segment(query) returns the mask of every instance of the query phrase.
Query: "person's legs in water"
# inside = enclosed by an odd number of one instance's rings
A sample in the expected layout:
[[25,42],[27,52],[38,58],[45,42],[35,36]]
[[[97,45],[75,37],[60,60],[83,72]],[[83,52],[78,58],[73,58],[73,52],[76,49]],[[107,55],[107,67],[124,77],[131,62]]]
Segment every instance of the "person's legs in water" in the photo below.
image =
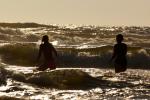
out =
[[48,65],[49,64],[45,63],[41,65],[36,69],[40,71],[46,71],[44,70],[48,69]]
[[48,67],[51,71],[52,70],[56,69],[56,66],[54,60],[51,60],[50,62],[49,60]]
[[125,65],[120,65],[115,63],[114,65],[115,67],[115,73],[118,73],[126,71],[126,69],[127,69]]
[[44,71],[48,69],[48,67],[51,71],[52,70],[56,69],[56,66],[54,61],[52,60],[48,62],[46,62],[38,67],[37,70],[42,71]]

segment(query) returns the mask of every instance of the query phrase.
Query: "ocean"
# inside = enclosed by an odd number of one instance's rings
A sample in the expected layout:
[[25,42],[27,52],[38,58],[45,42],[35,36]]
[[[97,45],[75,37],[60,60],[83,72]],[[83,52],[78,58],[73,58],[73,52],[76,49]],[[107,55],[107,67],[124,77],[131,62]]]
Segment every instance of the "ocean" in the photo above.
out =
[[[114,99],[150,99],[150,78],[149,80],[150,72],[150,27],[120,26],[122,27],[114,26],[113,27],[107,26],[103,27],[97,26],[65,26],[47,25],[43,25],[32,23],[12,24],[9,23],[5,24],[0,24],[0,79],[1,80],[0,85],[0,98],[8,98],[36,100],[82,100],[89,99],[87,100]],[[41,39],[43,35],[49,35],[49,41],[53,44],[56,49],[58,53],[58,57],[56,59],[56,63],[57,67],[56,70],[48,70],[41,72],[35,71],[36,67],[36,58],[38,54],[39,46],[41,43]],[[123,34],[124,38],[124,43],[126,43],[128,47],[127,57],[128,63],[128,67],[127,71],[123,73],[115,74],[113,64],[109,63],[109,59],[112,57],[113,47],[116,43],[115,38],[117,34]],[[37,63],[42,63],[42,58],[41,60]]]

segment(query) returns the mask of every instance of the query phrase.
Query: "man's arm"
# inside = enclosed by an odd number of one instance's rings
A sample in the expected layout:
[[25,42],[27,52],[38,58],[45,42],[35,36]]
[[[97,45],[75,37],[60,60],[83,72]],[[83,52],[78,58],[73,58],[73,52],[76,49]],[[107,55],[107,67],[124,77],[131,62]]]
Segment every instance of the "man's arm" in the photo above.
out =
[[42,49],[41,44],[40,46],[37,59],[36,61],[39,62],[39,60],[41,56],[42,52]]
[[125,56],[127,54],[127,50],[128,48],[126,44],[125,45]]

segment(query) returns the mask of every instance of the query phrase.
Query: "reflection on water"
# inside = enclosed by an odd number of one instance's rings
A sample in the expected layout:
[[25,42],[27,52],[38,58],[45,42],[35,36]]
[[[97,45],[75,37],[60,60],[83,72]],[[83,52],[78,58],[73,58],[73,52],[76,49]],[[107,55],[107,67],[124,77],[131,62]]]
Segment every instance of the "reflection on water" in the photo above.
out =
[[[19,28],[9,28],[10,25],[8,23],[8,28],[0,28],[1,32],[0,35],[0,39],[1,55],[0,55],[7,64],[23,64],[25,60],[27,64],[32,64],[36,50],[31,47],[36,47],[41,44],[41,41],[38,41],[42,35],[46,34],[50,36],[51,43],[61,50],[72,50],[72,48],[78,49],[80,51],[85,51],[86,56],[89,56],[86,54],[93,54],[100,55],[96,53],[105,51],[104,53],[112,49],[111,46],[115,43],[114,38],[116,32],[121,31],[125,33],[123,33],[126,37],[125,42],[129,45],[131,50],[129,53],[129,61],[133,67],[142,67],[150,65],[149,63],[150,47],[150,42],[149,38],[150,28],[148,27],[106,27],[84,26],[55,26],[45,27],[40,25],[36,28],[32,28],[33,23],[31,23],[31,26],[27,24],[21,24],[27,26],[27,28],[22,28],[18,27],[18,24],[14,25]],[[13,78],[7,77],[7,86],[0,86],[0,96],[8,96],[20,98],[31,99],[35,99],[35,100],[39,99],[46,100],[50,99],[55,100],[80,100],[111,99],[150,99],[150,70],[137,70],[129,69],[127,72],[119,74],[114,74],[114,71],[110,69],[81,68],[59,68],[55,70],[74,69],[74,70],[79,69],[87,73],[99,81],[100,82],[94,82],[90,83],[94,86],[89,89],[80,89],[82,88],[71,90],[62,90],[54,88],[39,87],[37,84],[28,83],[17,81]],[[37,74],[39,72],[34,72],[35,67],[29,67],[11,66],[5,65],[5,69],[18,73],[30,74],[32,77],[32,74]],[[105,65],[107,60],[108,55],[104,55],[106,54],[100,56],[105,59],[100,62],[97,60],[99,65]],[[24,75],[16,74],[17,78],[19,78]],[[63,59],[67,59],[64,52]],[[70,54],[69,58],[73,57],[74,54]],[[74,58],[73,58],[69,60],[74,62]],[[84,53],[78,53],[84,56]],[[81,86],[85,85],[87,83],[83,83]],[[82,59],[83,58],[78,58],[80,59],[82,64]],[[26,55],[30,55],[30,57],[26,57]],[[64,79],[64,75],[60,79]],[[24,53],[24,50],[29,53]],[[94,61],[90,59],[89,59],[88,61]],[[83,62],[86,65],[84,62],[88,58],[84,57],[87,58]],[[16,61],[22,61],[19,63]],[[77,59],[77,64],[79,63]],[[60,76],[59,74],[56,78]],[[17,75],[21,75],[19,77]],[[4,80],[2,77],[2,81]],[[11,49],[14,48],[14,50]]]
[[[79,69],[86,72],[92,76],[97,78],[98,79],[105,80],[109,81],[106,83],[102,83],[102,85],[98,86],[98,87],[85,90],[62,90],[53,88],[49,88],[39,87],[35,85],[27,83],[19,82],[11,79],[7,79],[7,85],[5,86],[1,86],[0,89],[0,96],[4,96],[2,95],[20,98],[33,99],[50,100],[48,99],[67,100],[78,100],[83,99],[81,100],[92,99],[92,100],[99,99],[117,99],[115,98],[122,99],[128,98],[131,99],[135,99],[139,98],[142,99],[146,99],[150,98],[150,78],[149,80],[150,75],[150,71],[148,70],[141,70],[135,69],[137,70],[130,69],[125,73],[118,74],[114,74],[114,71],[110,69],[104,69],[86,68],[58,68],[55,70],[72,69]],[[33,73],[33,69],[34,71],[35,67],[27,67],[11,66],[13,65],[5,67],[8,70],[13,70],[11,71],[21,72],[25,74],[29,73]]]

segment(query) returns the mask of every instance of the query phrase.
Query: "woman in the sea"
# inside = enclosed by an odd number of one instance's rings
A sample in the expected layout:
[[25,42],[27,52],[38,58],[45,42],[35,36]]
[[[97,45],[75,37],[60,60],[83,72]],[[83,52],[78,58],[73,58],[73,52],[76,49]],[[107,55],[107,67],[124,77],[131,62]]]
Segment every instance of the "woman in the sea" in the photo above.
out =
[[57,56],[57,52],[51,43],[49,43],[49,37],[46,35],[45,34],[42,38],[42,42],[39,49],[39,53],[37,58],[37,62],[39,62],[39,60],[41,57],[42,54],[44,59],[43,64],[42,64],[36,69],[38,70],[43,71],[49,68],[51,70],[56,69],[56,66],[54,56]]
[[114,45],[113,51],[113,55],[111,59],[111,61],[114,59],[115,72],[118,73],[126,71],[127,67],[126,68],[127,64],[127,59],[126,58],[127,50],[127,46],[124,42],[123,44],[122,42],[124,38],[123,39],[123,35],[119,34],[116,36],[116,40],[117,44]]

